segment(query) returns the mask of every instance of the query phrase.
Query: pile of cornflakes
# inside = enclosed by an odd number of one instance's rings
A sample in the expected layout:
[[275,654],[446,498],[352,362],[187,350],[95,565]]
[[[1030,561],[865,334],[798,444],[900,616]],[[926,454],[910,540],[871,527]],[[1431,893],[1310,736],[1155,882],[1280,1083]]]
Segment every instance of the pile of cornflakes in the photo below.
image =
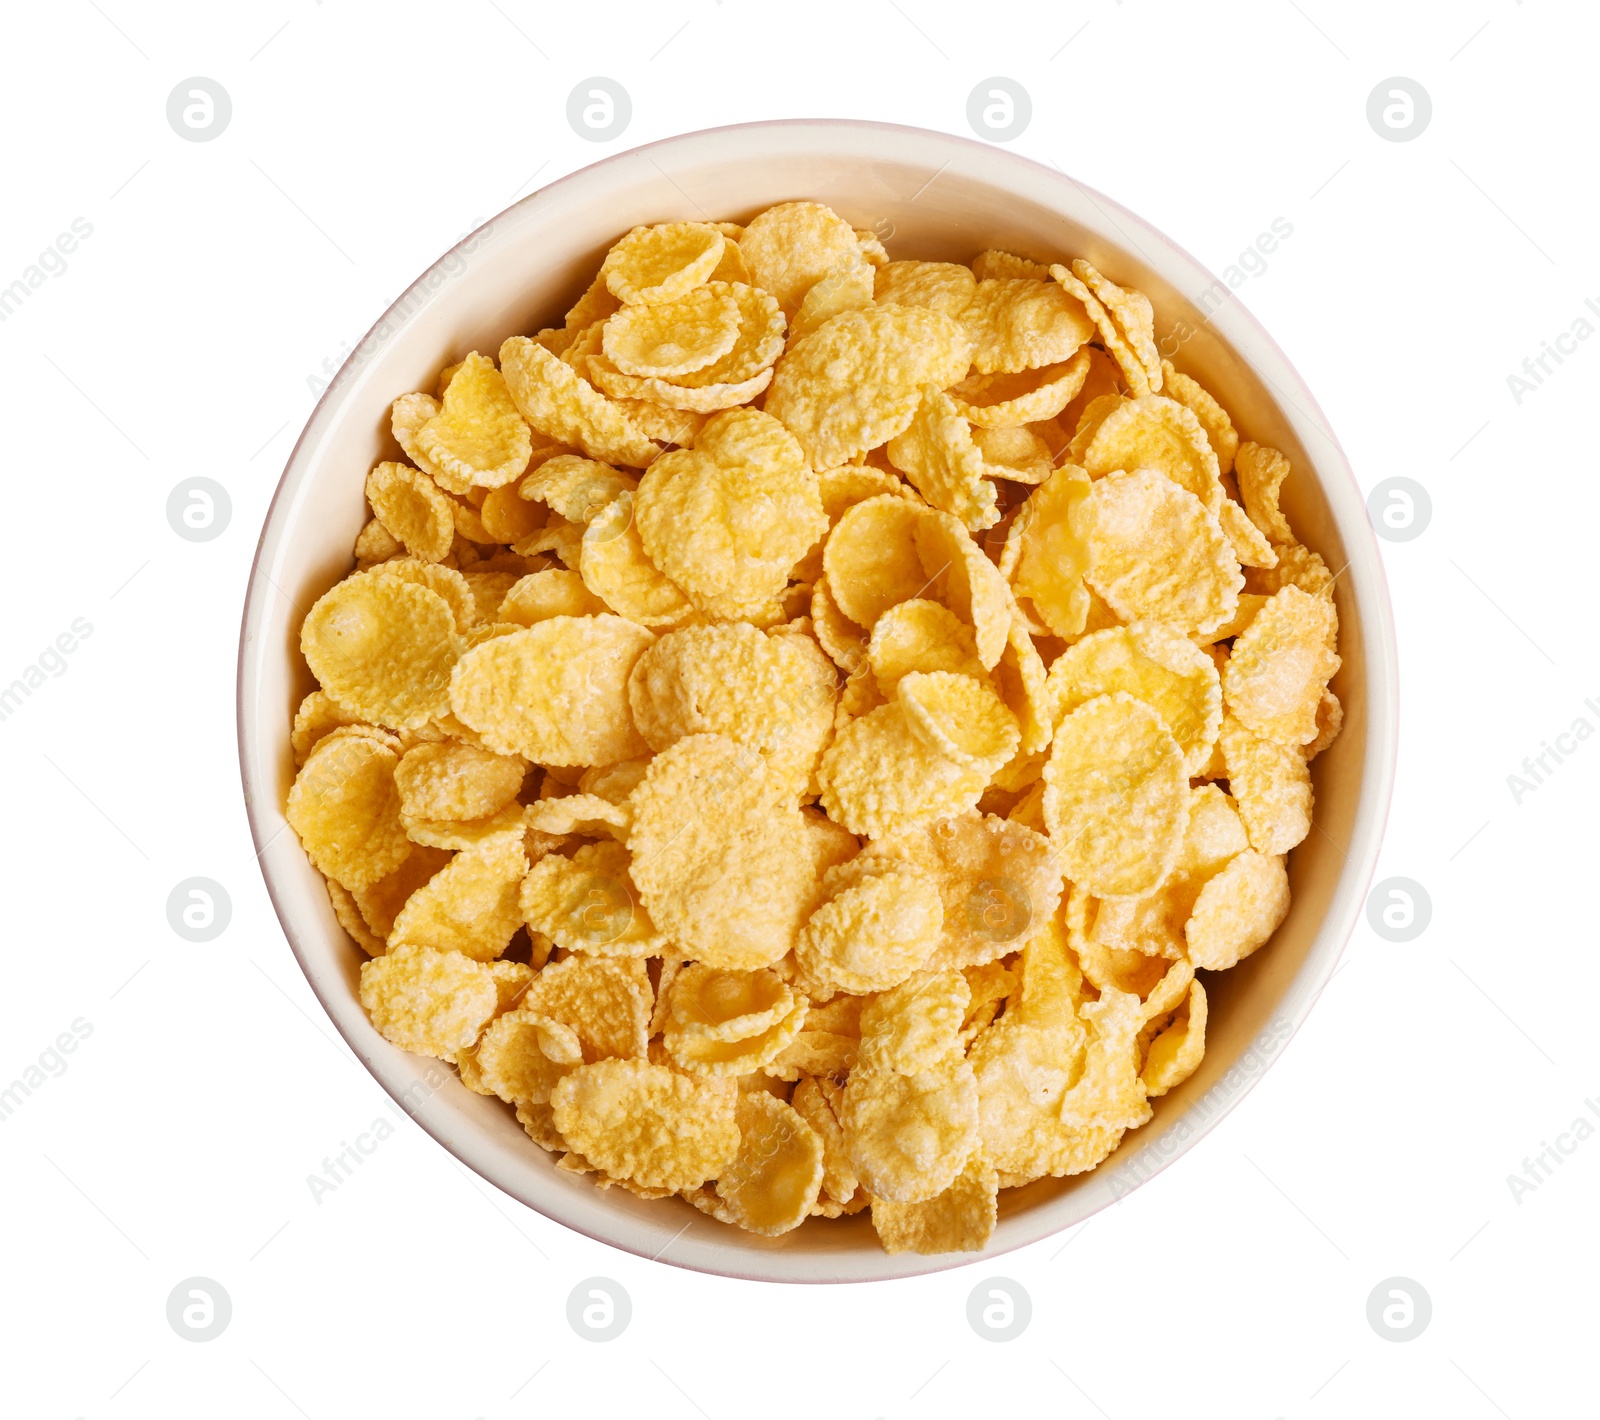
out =
[[467,1088],[503,1099],[558,1168],[653,1200],[677,1194],[713,1218],[768,1237],[867,1208],[889,1251],[981,1250],[996,1224],[998,1190],[1093,1169],[1201,1062],[1208,1010],[1204,979],[1266,945],[1290,906],[1285,858],[1312,823],[1310,763],[1340,729],[1333,576],[1279,509],[1286,456],[1241,438],[1217,399],[1159,355],[1150,301],[1081,260],[1051,265],[992,249],[966,265],[898,259],[824,205],[791,201],[739,224],[683,222],[636,228],[618,241],[562,324],[466,357],[391,406],[395,456],[370,470],[355,566],[305,617],[300,646],[319,684],[295,715],[289,818],[366,961],[359,995],[376,1028],[399,1048],[451,1061]]

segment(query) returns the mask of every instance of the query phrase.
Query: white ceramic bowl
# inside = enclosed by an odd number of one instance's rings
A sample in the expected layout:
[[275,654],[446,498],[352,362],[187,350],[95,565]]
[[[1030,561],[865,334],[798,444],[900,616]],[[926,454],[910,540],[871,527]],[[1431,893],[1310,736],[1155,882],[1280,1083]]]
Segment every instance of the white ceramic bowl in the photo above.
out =
[[[645,1257],[714,1273],[781,1282],[865,1281],[942,1270],[1031,1243],[1085,1219],[1178,1157],[1240,1100],[1298,1027],[1331,973],[1362,908],[1390,799],[1397,734],[1395,642],[1381,562],[1358,486],[1315,401],[1281,351],[1211,274],[1144,221],[1060,173],[984,144],[933,132],[848,120],[740,125],[673,138],[604,160],[527,197],[445,255],[392,306],[343,367],[313,413],[290,458],[264,526],[244,609],[237,692],[240,753],[248,813],[268,890],[300,967],[340,1032],[386,1090],[463,1163],[530,1207],[588,1236]],[[884,1254],[865,1214],[765,1240],[717,1223],[678,1200],[647,1202],[558,1171],[499,1101],[468,1092],[441,1063],[398,1051],[374,1031],[356,997],[361,952],[337,925],[323,883],[283,819],[294,768],[288,739],[293,708],[313,684],[298,651],[298,627],[311,602],[351,568],[351,543],[364,520],[363,477],[377,459],[399,456],[388,435],[388,404],[401,393],[430,386],[441,365],[473,349],[494,353],[505,337],[558,322],[616,237],[636,224],[675,220],[742,220],[775,203],[803,197],[830,204],[855,226],[878,230],[895,256],[966,261],[991,245],[1048,260],[1081,256],[1153,299],[1163,351],[1217,395],[1246,436],[1285,450],[1295,467],[1283,499],[1298,534],[1336,570],[1343,667],[1334,683],[1347,715],[1340,739],[1315,762],[1316,828],[1291,857],[1292,910],[1269,947],[1212,981],[1207,1055],[1197,1075],[1156,1103],[1155,1117],[1090,1175],[1003,1192],[998,1227],[984,1255]]]

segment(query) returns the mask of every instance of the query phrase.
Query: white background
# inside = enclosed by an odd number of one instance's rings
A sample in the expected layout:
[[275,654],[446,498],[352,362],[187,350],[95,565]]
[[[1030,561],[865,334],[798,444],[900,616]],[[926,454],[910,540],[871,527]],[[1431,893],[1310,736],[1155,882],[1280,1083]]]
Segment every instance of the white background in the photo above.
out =
[[[94,232],[0,327],[5,512],[0,684],[82,616],[94,631],[0,728],[6,840],[7,974],[0,992],[0,1084],[20,1073],[79,1017],[93,1033],[0,1127],[5,1269],[0,1409],[25,1417],[385,1415],[450,1420],[547,1414],[941,1416],[991,1407],[1073,1417],[1529,1416],[1590,1410],[1600,1139],[1586,1141],[1520,1203],[1506,1181],[1599,1096],[1592,902],[1600,741],[1589,741],[1518,806],[1505,778],[1596,699],[1594,386],[1600,341],[1589,341],[1518,405],[1506,378],[1597,300],[1593,10],[1554,3],[1111,3],[941,5],[865,0],[386,4],[285,0],[225,6],[70,0],[7,10],[1,116],[9,139],[0,286],[80,217]],[[393,297],[460,235],[547,180],[644,140],[743,119],[844,114],[967,133],[966,96],[989,75],[1014,77],[1033,97],[1032,125],[1010,145],[1128,204],[1220,272],[1278,217],[1294,231],[1238,293],[1300,367],[1366,487],[1405,474],[1430,490],[1433,521],[1418,539],[1383,545],[1399,627],[1403,705],[1399,783],[1380,872],[1425,884],[1434,918],[1417,941],[1394,946],[1362,926],[1312,1018],[1243,1106],[1176,1166],[1076,1232],[975,1267],[902,1283],[811,1290],[722,1281],[627,1257],[558,1228],[469,1175],[407,1120],[337,1192],[313,1202],[305,1177],[389,1109],[321,1013],[281,937],[253,860],[237,781],[232,690],[239,609],[258,529],[313,392]],[[164,1316],[168,1292],[194,1274],[216,1279],[233,1299],[232,1325],[207,1345],[179,1339]],[[173,484],[202,473],[228,488],[233,521],[215,542],[181,541],[164,516]],[[599,1274],[632,1294],[633,1324],[609,1345],[578,1339],[564,1316],[571,1287]],[[1019,1340],[995,1345],[968,1328],[967,1292],[995,1272],[1027,1288],[1034,1316]],[[583,142],[564,119],[568,91],[597,73],[627,87],[634,118],[616,141]],[[226,886],[234,918],[217,941],[192,945],[167,927],[167,893],[195,874]],[[194,74],[225,86],[234,117],[215,142],[181,142],[164,117],[168,92]],[[1366,122],[1368,92],[1394,74],[1426,86],[1434,117],[1415,142],[1382,142]],[[1420,1282],[1434,1305],[1426,1333],[1399,1345],[1368,1326],[1367,1294],[1395,1274]]]

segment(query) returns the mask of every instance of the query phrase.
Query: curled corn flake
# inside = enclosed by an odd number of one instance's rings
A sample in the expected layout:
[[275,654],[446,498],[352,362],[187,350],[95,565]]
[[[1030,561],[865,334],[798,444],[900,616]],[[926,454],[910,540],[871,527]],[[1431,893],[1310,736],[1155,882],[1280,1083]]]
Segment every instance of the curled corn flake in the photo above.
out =
[[839,314],[873,305],[874,267],[857,253],[833,269],[813,285],[802,300],[790,326],[786,345],[791,346],[817,329],[829,319]]
[[969,531],[991,527],[1000,517],[995,486],[986,476],[987,466],[966,422],[949,396],[932,385],[923,387],[919,407],[907,427],[887,443],[887,455],[932,506],[957,517]]
[[585,1062],[608,1058],[644,1058],[647,1052],[647,1029],[651,1011],[651,989],[643,961],[632,958],[608,958],[579,953],[543,967],[528,985],[521,1002],[523,1009],[563,1022],[577,1034]]
[[1217,510],[1219,521],[1238,561],[1244,566],[1260,568],[1274,568],[1278,561],[1278,553],[1240,505],[1225,498]]
[[907,674],[897,683],[897,698],[911,727],[924,743],[958,764],[975,769],[986,778],[1010,759],[1017,747],[1021,735],[1015,717],[985,680],[980,680],[960,673],[942,670]]
[[1067,878],[1102,897],[1140,896],[1155,887],[1175,863],[1187,824],[1188,788],[1182,753],[1157,710],[1121,691],[1091,699],[1068,714],[1057,728],[1045,772],[1044,815]]
[[394,944],[407,943],[454,951],[483,962],[499,957],[522,922],[517,892],[528,866],[520,826],[489,837],[461,852],[410,897],[395,919],[390,941]]
[[953,516],[924,508],[913,529],[916,550],[926,578],[922,591],[944,603],[974,630],[974,641],[979,660],[985,668],[993,668],[1001,658],[1011,631],[1014,602],[1003,576]]
[[980,373],[967,377],[949,389],[959,413],[977,427],[1000,427],[1020,425],[1051,419],[1061,412],[1080,390],[1090,367],[1088,351],[1080,350],[1065,362],[1046,365],[1019,372]]
[[498,1001],[494,978],[487,967],[458,953],[417,946],[402,946],[361,965],[359,996],[376,1029],[391,1043],[410,1052],[445,1058],[473,1044],[494,1013]]
[[669,1053],[677,1054],[677,1046],[708,1045],[746,1045],[793,1020],[792,1036],[803,1020],[804,1004],[778,975],[771,970],[731,971],[714,969],[690,962],[673,980],[670,1008],[666,1023],[666,1045]]
[[574,335],[605,319],[618,310],[621,304],[616,296],[612,294],[606,281],[607,273],[602,269],[598,270],[583,294],[564,317],[564,330]]
[[635,426],[651,440],[682,447],[690,447],[709,417],[706,413],[679,409],[645,399],[613,398],[613,400]]
[[900,680],[910,672],[953,671],[982,680],[987,675],[977,655],[973,629],[942,604],[917,597],[895,605],[877,619],[867,646],[867,656],[880,693],[887,698],[893,696]]
[[1152,392],[1161,391],[1163,379],[1162,362],[1154,340],[1153,308],[1147,297],[1135,289],[1122,287],[1111,281],[1088,262],[1080,259],[1072,263],[1072,272],[1090,288],[1109,313],[1120,335],[1139,363]]
[[510,337],[498,352],[504,379],[518,411],[536,431],[558,441],[575,446],[594,459],[643,468],[661,451],[623,412],[556,357],[524,337]]
[[1233,645],[1221,685],[1231,713],[1253,732],[1281,743],[1298,746],[1312,743],[1319,734],[1317,715],[1327,683],[1342,662],[1332,649],[1336,641],[1337,616],[1331,599],[1307,594],[1290,584],[1268,599]]
[[971,301],[977,288],[977,279],[969,269],[954,263],[919,261],[893,261],[876,268],[874,298],[879,305],[907,305],[927,307],[957,318]]
[[1290,471],[1290,462],[1279,450],[1251,442],[1238,446],[1234,468],[1244,506],[1252,522],[1274,543],[1295,543],[1293,531],[1279,507],[1281,488]]
[[912,1204],[875,1198],[871,1204],[873,1225],[885,1250],[891,1254],[908,1251],[924,1254],[982,1251],[997,1223],[998,1172],[983,1157],[981,1151],[974,1151],[954,1180],[936,1197]]
[[625,305],[660,304],[677,300],[707,281],[720,262],[725,238],[709,223],[678,222],[636,228],[614,245],[599,269],[609,291]]
[[462,648],[453,614],[443,598],[421,586],[377,570],[351,575],[324,594],[313,606],[301,629],[301,651],[323,687],[342,705],[361,718],[398,729],[414,729],[448,709],[449,679]]
[[474,1052],[480,1080],[487,1090],[512,1104],[548,1105],[552,1087],[572,1068],[582,1063],[581,1048],[573,1028],[555,1019],[522,1009],[500,1014],[488,1027]]
[[556,616],[581,617],[603,613],[609,608],[585,586],[579,572],[562,569],[547,569],[529,574],[517,581],[506,593],[497,614],[497,620],[527,627]]
[[639,1060],[605,1060],[575,1068],[555,1085],[551,1094],[552,1121],[565,1140],[589,1162],[614,1177],[649,1187],[676,1191],[695,1188],[721,1173],[739,1150],[739,1130],[735,1117],[735,1097],[668,1068]]
[[334,733],[314,748],[295,780],[288,797],[287,818],[314,865],[326,876],[353,892],[371,886],[400,866],[412,849],[400,818],[400,797],[393,778],[399,754],[372,737]]
[[1025,426],[972,427],[971,437],[985,463],[989,475],[1029,485],[1042,484],[1053,470],[1054,449],[1033,426]]
[[1054,728],[1047,693],[1047,670],[1028,632],[1020,611],[1014,609],[1011,630],[1000,662],[995,670],[995,683],[1003,701],[1017,720],[1020,732],[1018,755],[1036,756],[1048,746]]
[[[1144,999],[1159,987],[1171,960],[1153,949],[1167,946],[1167,934],[1174,930],[1165,910],[1169,905],[1159,891],[1138,899],[1098,899],[1081,887],[1073,886],[1064,915],[1068,938],[1085,978],[1099,991],[1116,990]],[[1181,922],[1175,927],[1179,937],[1175,950],[1181,951]]]
[[879,494],[846,509],[828,537],[823,558],[828,594],[845,618],[869,630],[890,607],[919,596],[928,586],[929,579],[913,539],[926,510],[897,496]]
[[1150,1040],[1141,1074],[1147,1096],[1153,1098],[1166,1093],[1194,1073],[1203,1058],[1208,1010],[1207,996],[1202,983],[1197,980],[1190,983],[1186,997],[1176,1009],[1171,1022]]
[[807,1076],[795,1084],[789,1104],[811,1127],[823,1142],[823,1164],[822,1197],[836,1205],[848,1204],[857,1193],[859,1181],[844,1146],[843,1132],[833,1105],[822,1084],[815,1078]]
[[767,1092],[740,1094],[736,1107],[739,1147],[734,1157],[717,1177],[716,1192],[732,1222],[752,1233],[775,1238],[799,1226],[814,1210],[824,1176],[824,1147],[822,1139],[796,1110]]
[[1332,597],[1334,579],[1320,555],[1299,544],[1290,543],[1276,545],[1277,560],[1270,569],[1253,569],[1245,581],[1249,591],[1271,595],[1291,585],[1310,595]]
[[366,480],[365,491],[368,501],[385,528],[413,555],[426,562],[438,562],[450,552],[455,533],[455,523],[450,500],[434,481],[419,471],[401,463],[386,462],[376,465]]
[[523,810],[519,804],[511,803],[485,818],[463,821],[418,819],[402,813],[401,820],[406,833],[414,843],[440,849],[463,850],[477,846],[489,839],[519,828],[522,824]]
[[862,1011],[860,1059],[867,1067],[888,1069],[903,1074],[914,1074],[934,1068],[961,1051],[960,1032],[972,997],[966,978],[956,970],[933,971],[919,971],[895,987],[877,994]]
[[595,837],[608,836],[619,842],[625,841],[631,822],[631,811],[625,803],[620,805],[597,795],[580,792],[542,799],[527,806],[524,815],[524,825],[539,832],[560,836],[576,833]]
[[401,556],[385,562],[372,570],[375,577],[395,578],[427,589],[442,597],[449,607],[457,629],[460,633],[468,633],[478,621],[478,607],[470,585],[462,574],[453,568],[437,564],[431,564],[409,556]]
[[352,550],[357,560],[358,570],[366,570],[371,566],[401,554],[404,550],[403,545],[388,530],[378,518],[374,517],[369,520],[358,535]]
[[1299,749],[1256,734],[1228,713],[1224,715],[1219,741],[1231,790],[1248,834],[1251,847],[1265,855],[1283,854],[1302,841],[1309,832],[1313,807],[1313,794],[1307,762]]
[[620,371],[633,376],[671,378],[691,373],[716,361],[731,350],[739,334],[739,306],[730,293],[707,286],[696,288],[677,300],[656,305],[624,307],[604,323],[601,350]]
[[913,417],[924,385],[946,388],[964,376],[970,360],[970,345],[957,323],[941,313],[918,307],[886,306],[836,315],[781,357],[767,394],[765,410],[792,430],[814,469],[848,462],[900,433]]
[[430,461],[441,484],[453,493],[465,493],[472,485],[494,488],[518,478],[528,466],[532,445],[529,429],[507,389],[506,381],[489,358],[473,352],[461,363],[444,393],[440,410],[416,431],[416,444]]
[[1042,263],[999,249],[990,248],[980,253],[970,264],[976,280],[1015,279],[1024,278],[1040,280],[1050,279],[1050,266],[1046,263]]
[[633,876],[654,922],[691,956],[711,966],[748,970],[768,965],[785,956],[811,906],[816,880],[803,816],[785,797],[785,785],[769,772],[762,755],[721,735],[699,734],[684,738],[656,756],[633,795],[634,823],[629,838]]
[[467,820],[488,816],[512,800],[520,789],[527,765],[520,757],[499,755],[470,746],[445,742],[422,743],[405,752],[394,774],[404,814],[424,819]]
[[1166,621],[1188,632],[1204,633],[1227,621],[1236,611],[1243,579],[1231,548],[1216,519],[1195,496],[1152,469],[1115,473],[1097,481],[1076,512],[1075,524],[1086,539],[1090,557],[1086,580],[1124,620]]
[[1039,619],[1052,634],[1068,639],[1083,633],[1089,608],[1089,592],[1083,581],[1089,565],[1087,541],[1075,515],[1091,490],[1090,476],[1081,468],[1068,464],[1054,471],[1028,498],[1012,526],[1007,545],[1008,554],[1014,541],[1017,550],[1013,578],[1016,595],[1028,599]]
[[1070,295],[1081,301],[1095,324],[1105,348],[1115,362],[1124,381],[1135,396],[1150,394],[1152,390],[1149,374],[1112,314],[1084,281],[1073,271],[1059,264],[1050,266],[1050,274]]
[[1106,411],[1083,452],[1082,462],[1092,477],[1099,478],[1114,470],[1155,469],[1196,496],[1216,516],[1224,501],[1217,459],[1196,416],[1181,404],[1157,394],[1123,401]]
[[571,455],[558,455],[543,462],[523,479],[518,487],[522,500],[542,502],[570,523],[586,526],[624,494],[636,491],[638,479],[595,460]]
[[756,285],[772,294],[787,312],[796,310],[808,291],[838,266],[858,254],[858,240],[852,228],[830,208],[814,202],[788,202],[769,208],[752,219],[739,239],[739,248]]
[[1283,858],[1279,855],[1267,855],[1250,848],[1241,852],[1201,889],[1186,928],[1189,958],[1197,968],[1228,969],[1263,945],[1283,921],[1290,905],[1290,893]]
[[1152,1117],[1139,1071],[1137,1036],[1143,1021],[1143,1004],[1137,996],[1111,988],[1101,992],[1100,1000],[1084,1003],[1079,1012],[1088,1027],[1082,1075],[1063,1095],[1059,1115],[1066,1126],[1117,1131],[1138,1127]]
[[371,957],[382,955],[387,950],[384,938],[373,933],[360,912],[352,894],[336,881],[330,878],[326,882],[331,905],[340,925],[353,940]]
[[1169,361],[1162,360],[1163,377],[1162,390],[1167,396],[1188,408],[1195,414],[1206,434],[1218,461],[1220,475],[1232,472],[1240,438],[1229,417],[1212,395],[1188,375],[1178,372]]
[[657,955],[667,949],[668,941],[655,928],[641,902],[630,874],[628,852],[619,842],[605,841],[581,845],[570,858],[552,852],[539,860],[522,880],[519,903],[523,918],[532,930],[542,933],[564,950],[601,956],[642,957]]
[[798,444],[776,420],[755,410],[737,410],[709,421],[692,450],[673,451],[657,461],[642,480],[634,505],[640,537],[650,560],[706,615],[720,619],[748,619],[784,590],[790,570],[827,527],[817,483]]
[[1083,305],[1052,281],[1027,278],[989,278],[978,283],[969,302],[961,310],[960,320],[973,345],[973,367],[981,373],[1016,372],[1067,361],[1096,331]]
[[965,1060],[953,1059],[936,1068],[912,1075],[858,1065],[844,1090],[841,1121],[847,1150],[864,1186],[874,1198],[914,1204],[937,1196],[954,1181],[979,1141],[979,1097],[972,1069]]
[[634,757],[647,748],[634,726],[627,702],[627,681],[637,660],[654,639],[649,631],[620,617],[603,615],[587,617],[554,617],[481,644],[461,658],[451,682],[450,709],[481,736],[490,749],[548,765],[596,765]]
[[961,765],[927,744],[914,731],[899,701],[877,708],[837,730],[833,742],[824,753],[818,771],[822,805],[830,817],[855,833],[879,837],[973,807],[988,780],[983,770]]
[[493,542],[509,544],[523,540],[541,529],[546,519],[546,511],[530,501],[521,497],[519,484],[510,483],[489,491],[478,511],[480,521]]
[[291,746],[297,767],[302,766],[313,748],[330,732],[343,726],[359,724],[361,718],[342,706],[326,690],[318,689],[305,697],[296,711],[291,737]]
[[1157,710],[1184,755],[1185,773],[1195,776],[1208,761],[1221,724],[1221,689],[1216,667],[1205,651],[1171,628],[1154,622],[1090,633],[1067,649],[1052,665],[1047,685],[1055,720],[1096,696],[1124,691]]
[[590,522],[583,535],[579,556],[579,571],[586,587],[611,610],[638,624],[654,628],[680,625],[697,614],[689,599],[655,565],[646,554],[634,516],[635,493],[622,493]]
[[[819,492],[830,531],[849,508],[872,497],[888,493],[914,500],[915,495],[894,472],[859,464],[848,464],[818,471]],[[828,532],[824,534],[791,572],[791,579],[815,585],[824,572],[824,551]]]
[[1325,689],[1319,702],[1316,714],[1317,736],[1311,743],[1302,747],[1302,751],[1308,763],[1333,743],[1342,728],[1343,718],[1343,708],[1337,696],[1331,690]]
[[870,873],[854,872],[850,863],[828,871],[821,884],[827,899],[814,911],[795,943],[795,960],[804,974],[824,986],[856,993],[886,989],[906,979],[921,965],[938,941],[944,915],[936,885],[928,876],[909,864],[889,863]]

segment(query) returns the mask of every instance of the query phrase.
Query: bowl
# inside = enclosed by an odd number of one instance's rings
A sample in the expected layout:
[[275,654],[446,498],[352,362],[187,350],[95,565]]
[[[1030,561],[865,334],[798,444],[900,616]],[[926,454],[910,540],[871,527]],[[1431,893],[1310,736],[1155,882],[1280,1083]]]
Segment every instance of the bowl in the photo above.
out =
[[[927,1273],[993,1257],[1075,1225],[1179,1158],[1244,1097],[1302,1022],[1331,974],[1362,908],[1389,804],[1397,742],[1395,640],[1381,561],[1360,490],[1324,416],[1283,353],[1213,275],[1146,222],[1065,175],[984,143],[890,124],[825,120],[738,125],[675,137],[606,159],[545,187],[487,223],[432,266],[392,306],[357,347],[321,398],[291,454],[265,522],[248,585],[238,665],[238,732],[245,801],[268,893],[307,980],[345,1040],[387,1092],[464,1165],[535,1210],[592,1238],[646,1258],[722,1275],[781,1282],[857,1282]],[[1212,982],[1208,1052],[1196,1075],[1155,1103],[1155,1117],[1090,1174],[1002,1192],[998,1226],[983,1254],[885,1254],[864,1214],[765,1240],[711,1220],[678,1199],[649,1202],[559,1171],[499,1100],[469,1092],[441,1062],[401,1052],[376,1033],[356,997],[362,953],[337,924],[323,882],[284,821],[285,798],[295,772],[288,738],[294,708],[314,684],[297,648],[301,619],[316,598],[352,568],[351,544],[365,519],[363,479],[375,460],[399,456],[389,438],[388,407],[398,394],[430,386],[443,362],[559,321],[615,239],[634,225],[671,220],[742,220],[779,201],[801,198],[829,203],[856,227],[875,229],[895,255],[966,262],[989,246],[1047,259],[1087,258],[1115,281],[1136,286],[1154,301],[1161,351],[1215,393],[1247,436],[1285,451],[1296,470],[1284,489],[1284,508],[1302,538],[1335,569],[1343,666],[1333,684],[1346,709],[1342,736],[1315,761],[1316,829],[1291,855],[1292,909],[1270,945]]]

